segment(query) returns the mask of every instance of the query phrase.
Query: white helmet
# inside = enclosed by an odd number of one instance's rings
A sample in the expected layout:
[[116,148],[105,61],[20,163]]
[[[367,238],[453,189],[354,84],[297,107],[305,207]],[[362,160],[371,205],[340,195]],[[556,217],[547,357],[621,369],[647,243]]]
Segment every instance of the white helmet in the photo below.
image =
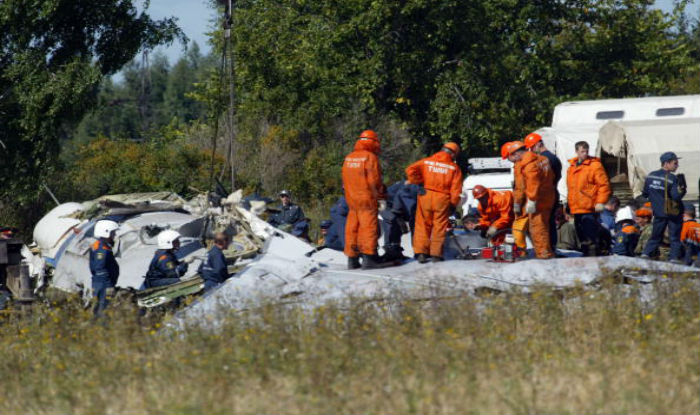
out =
[[164,230],[158,234],[157,240],[158,244],[158,249],[172,249],[174,241],[178,240],[181,235],[177,231],[171,230]]
[[616,214],[616,223],[625,220],[634,220],[634,214],[631,207],[629,205],[618,210]]
[[113,221],[109,220],[100,220],[96,222],[94,229],[94,234],[95,238],[110,238],[111,233],[119,229],[119,224]]

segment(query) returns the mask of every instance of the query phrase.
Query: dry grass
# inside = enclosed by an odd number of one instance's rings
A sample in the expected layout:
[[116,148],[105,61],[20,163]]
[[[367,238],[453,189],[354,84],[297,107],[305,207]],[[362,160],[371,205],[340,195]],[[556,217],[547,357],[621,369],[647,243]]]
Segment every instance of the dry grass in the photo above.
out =
[[231,315],[219,332],[191,329],[184,336],[168,334],[155,325],[146,327],[129,308],[114,309],[105,324],[93,324],[88,313],[71,304],[35,311],[31,316],[3,315],[0,330],[2,357],[0,361],[0,413],[516,413],[697,413],[700,407],[698,392],[700,364],[700,303],[696,281],[679,280],[655,287],[657,299],[652,307],[641,304],[632,293],[638,288],[612,285],[594,293],[571,292],[565,296],[544,289],[528,296],[511,294],[433,302],[357,303],[349,307],[322,307],[311,314],[271,306],[246,314]]

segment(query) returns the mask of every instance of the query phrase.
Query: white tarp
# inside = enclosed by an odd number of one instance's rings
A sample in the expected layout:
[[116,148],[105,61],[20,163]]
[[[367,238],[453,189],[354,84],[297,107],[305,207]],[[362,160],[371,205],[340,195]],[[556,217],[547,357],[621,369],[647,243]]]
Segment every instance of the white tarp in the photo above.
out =
[[630,185],[635,197],[642,193],[645,177],[651,172],[660,168],[660,155],[668,151],[672,151],[680,157],[680,167],[677,173],[685,173],[688,185],[688,193],[685,198],[694,200],[698,198],[698,180],[700,176],[700,118],[685,118],[679,119],[622,122],[612,121],[607,123],[600,129],[599,144],[597,154],[601,154],[601,150],[616,156],[626,158],[628,165],[628,174]]
[[590,285],[613,273],[619,273],[642,282],[651,282],[669,272],[699,272],[696,268],[668,263],[621,256],[560,258],[548,260],[535,259],[513,263],[500,263],[487,260],[449,260],[438,263],[420,264],[413,259],[401,266],[372,270],[346,270],[346,258],[341,251],[323,250],[310,257],[303,255],[311,246],[287,234],[282,233],[269,239],[264,253],[260,255],[243,271],[177,314],[168,324],[172,328],[185,328],[190,325],[216,326],[223,314],[254,308],[266,303],[286,304],[293,303],[312,309],[328,302],[345,301],[355,298],[378,299],[398,297],[405,298],[438,298],[473,294],[485,289],[504,291],[515,289],[526,291],[540,287],[558,289]]

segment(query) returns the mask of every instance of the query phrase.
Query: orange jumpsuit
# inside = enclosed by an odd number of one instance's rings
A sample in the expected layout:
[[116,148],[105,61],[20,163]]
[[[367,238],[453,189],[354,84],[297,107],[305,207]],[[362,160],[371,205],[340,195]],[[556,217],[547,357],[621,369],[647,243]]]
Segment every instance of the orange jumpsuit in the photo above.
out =
[[[514,220],[513,207],[513,193],[509,191],[501,192],[487,189],[488,195],[488,199],[485,206],[479,203],[478,208],[480,216],[479,226],[484,230],[492,226],[499,230],[509,228],[512,226]],[[491,239],[492,245],[498,245],[502,244],[505,238],[505,232]]]
[[524,177],[521,170],[521,161],[519,161],[514,164],[513,170],[514,174],[513,203],[520,205],[520,211],[514,213],[514,221],[512,225],[514,239],[517,246],[524,251],[528,245],[526,241],[528,226],[528,216],[524,210],[526,202]]
[[349,208],[345,229],[345,244],[344,253],[349,257],[357,257],[359,253],[376,256],[378,235],[378,199],[385,199],[381,168],[377,155],[379,151],[379,142],[367,139],[360,139],[355,144],[354,151],[346,156],[342,169],[342,177],[346,200]]
[[458,166],[453,161],[451,156],[447,152],[441,151],[431,156],[418,161],[409,166],[406,170],[407,178],[411,184],[423,184],[426,192],[418,197],[413,244],[414,254],[425,254],[437,257],[442,257],[443,245],[448,224],[448,220],[451,209],[459,203],[462,185],[462,174]]
[[554,185],[554,173],[547,158],[532,152],[526,152],[519,163],[520,172],[524,180],[526,199],[536,202],[536,212],[528,215],[529,231],[534,246],[536,257],[544,259],[553,257],[549,234],[549,217],[556,198],[556,193]]

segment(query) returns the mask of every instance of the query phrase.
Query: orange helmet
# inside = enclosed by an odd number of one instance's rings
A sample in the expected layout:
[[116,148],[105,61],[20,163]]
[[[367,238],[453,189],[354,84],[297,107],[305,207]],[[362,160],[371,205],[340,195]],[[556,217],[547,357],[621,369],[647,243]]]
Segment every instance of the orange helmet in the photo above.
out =
[[507,148],[508,150],[508,146],[513,142],[507,142],[501,146],[501,153],[502,159],[507,159],[509,154]]
[[[524,143],[516,140],[505,144],[502,149],[502,156],[504,159],[511,155],[516,151],[520,149],[525,147]],[[505,157],[504,155],[505,152]]]
[[480,199],[486,195],[487,195],[487,190],[484,186],[480,185],[477,185],[473,188],[472,193],[475,199]]
[[447,149],[451,151],[455,157],[461,150],[459,145],[457,143],[453,142],[449,142],[443,145],[443,149]]
[[525,146],[529,149],[530,149],[536,144],[542,140],[542,136],[540,134],[536,133],[530,133],[525,137],[524,142]]
[[362,139],[369,139],[374,141],[378,143],[379,139],[376,133],[372,130],[365,130],[360,134],[359,138]]
[[639,217],[646,217],[651,218],[653,215],[651,209],[644,207],[640,208],[635,211],[635,215]]

